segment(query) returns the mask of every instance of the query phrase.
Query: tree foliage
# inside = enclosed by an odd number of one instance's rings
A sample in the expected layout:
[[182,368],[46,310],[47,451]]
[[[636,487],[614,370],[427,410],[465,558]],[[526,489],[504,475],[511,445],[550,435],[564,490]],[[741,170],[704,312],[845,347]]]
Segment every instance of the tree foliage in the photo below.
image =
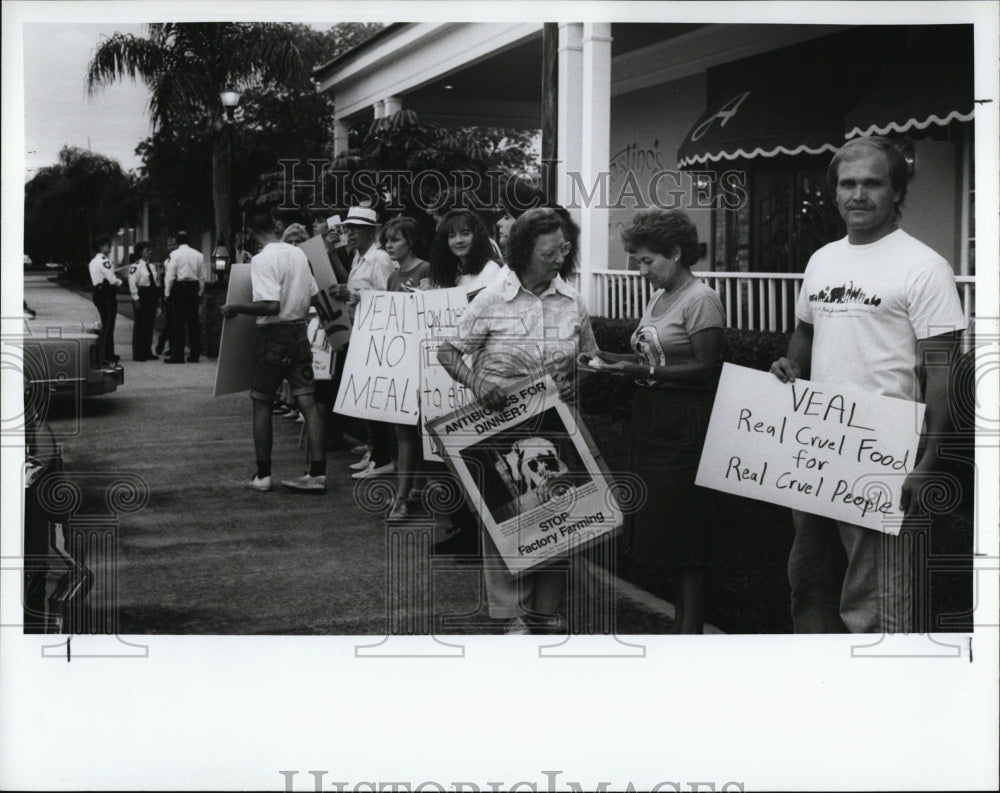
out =
[[37,262],[54,261],[77,265],[90,259],[91,239],[102,234],[112,234],[120,228],[134,225],[138,214],[138,204],[132,179],[124,173],[117,162],[107,157],[74,147],[65,147],[60,151],[58,164],[40,169],[25,186],[25,251]]

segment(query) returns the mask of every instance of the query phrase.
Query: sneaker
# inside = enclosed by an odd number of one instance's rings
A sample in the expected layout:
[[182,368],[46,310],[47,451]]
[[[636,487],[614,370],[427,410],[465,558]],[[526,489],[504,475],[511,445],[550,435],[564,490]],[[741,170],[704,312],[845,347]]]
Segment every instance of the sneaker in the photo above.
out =
[[255,474],[253,478],[248,482],[246,483],[246,487],[262,492],[271,491],[272,481],[270,476],[260,478]]
[[530,626],[524,616],[519,616],[510,620],[506,625],[504,631],[504,635],[531,635],[532,631]]
[[362,444],[352,448],[350,451],[352,454],[359,455],[363,455],[369,452],[368,446],[366,444]]
[[284,481],[281,483],[284,487],[297,492],[318,493],[322,493],[326,491],[326,475],[312,476],[306,473],[294,480]]
[[389,463],[376,467],[374,462],[370,462],[365,469],[361,470],[351,475],[352,479],[362,479],[379,476],[380,475],[394,473],[396,469],[395,463],[391,461]]
[[300,414],[296,417],[295,422],[298,423],[305,423],[305,420],[304,415]]
[[295,410],[290,411],[285,413],[284,412],[283,417],[288,419],[297,420],[300,415],[299,411]]
[[371,463],[371,457],[370,452],[366,452],[364,456],[358,461],[349,465],[350,470],[360,471],[368,468]]

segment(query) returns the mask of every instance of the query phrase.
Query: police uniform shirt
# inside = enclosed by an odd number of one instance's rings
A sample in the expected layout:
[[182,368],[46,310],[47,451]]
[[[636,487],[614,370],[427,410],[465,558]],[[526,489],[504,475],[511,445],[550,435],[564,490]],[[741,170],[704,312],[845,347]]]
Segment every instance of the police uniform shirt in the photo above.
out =
[[102,283],[107,282],[114,286],[118,286],[121,282],[116,275],[110,261],[107,256],[102,253],[97,253],[89,263],[89,271],[93,287],[99,287]]
[[157,284],[155,272],[152,265],[144,259],[140,259],[129,267],[129,272],[128,279],[130,292],[134,301],[139,301],[139,289],[147,287],[156,287]]
[[166,263],[166,270],[165,283],[167,296],[171,294],[172,286],[176,281],[199,281],[199,295],[203,289],[206,279],[203,263],[203,255],[185,244],[180,246],[171,252]]

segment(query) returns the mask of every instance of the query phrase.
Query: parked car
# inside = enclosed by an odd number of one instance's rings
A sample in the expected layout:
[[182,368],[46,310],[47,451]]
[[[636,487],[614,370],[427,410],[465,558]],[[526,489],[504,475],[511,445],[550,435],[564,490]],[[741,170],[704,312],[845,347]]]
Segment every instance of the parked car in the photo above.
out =
[[60,448],[50,428],[38,419],[37,414],[28,418],[25,429],[24,500],[23,546],[24,550],[23,607],[23,629],[25,633],[74,633],[74,616],[82,612],[82,607],[93,585],[94,577],[82,558],[83,549],[68,540],[68,514],[59,511],[66,504],[58,495],[63,468],[63,462]]
[[124,383],[124,368],[119,364],[112,366],[102,366],[97,336],[85,333],[65,333],[60,335],[48,337],[44,336],[24,338],[22,350],[25,379],[25,404],[31,404],[33,395],[36,399],[41,397],[40,389],[44,390],[46,396],[61,396],[68,395],[86,397],[111,393]]

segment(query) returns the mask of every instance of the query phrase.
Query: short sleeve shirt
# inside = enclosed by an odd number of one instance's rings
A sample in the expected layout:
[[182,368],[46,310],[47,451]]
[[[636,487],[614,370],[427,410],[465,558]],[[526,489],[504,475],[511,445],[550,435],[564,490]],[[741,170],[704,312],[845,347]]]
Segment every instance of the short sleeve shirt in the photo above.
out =
[[362,255],[356,254],[352,267],[348,275],[347,286],[350,291],[356,294],[365,290],[387,291],[389,277],[395,271],[396,266],[386,252],[374,244]]
[[98,253],[93,257],[88,266],[92,284],[95,288],[105,281],[113,285],[117,285],[120,281],[116,275],[111,262],[104,254]]
[[294,321],[306,321],[312,299],[318,292],[306,255],[298,247],[285,243],[276,242],[267,244],[251,261],[251,274],[253,301],[279,301],[279,314],[257,317],[257,325],[263,325]]
[[920,399],[916,370],[916,341],[966,328],[952,269],[943,257],[902,230],[897,230],[868,245],[851,245],[845,238],[824,246],[813,255],[807,266],[796,310],[797,319],[814,325],[810,378],[818,382],[853,385],[869,392],[912,400]]
[[456,337],[450,341],[463,354],[471,355],[473,372],[503,387],[516,380],[526,377],[535,378],[549,373],[558,384],[564,384],[573,374],[578,354],[594,355],[598,349],[587,311],[579,294],[557,275],[543,294],[537,296],[523,287],[517,274],[505,268],[503,276],[481,291],[470,304],[459,323]]
[[405,272],[398,268],[389,276],[387,286],[387,291],[399,292],[402,291],[413,291],[419,289],[420,284],[423,279],[427,278],[430,265],[427,261],[419,260],[415,265]]
[[[664,297],[663,289],[654,292],[631,338],[631,346],[647,366],[663,366],[687,363],[695,361],[691,337],[702,330],[725,327],[725,315],[721,299],[716,291],[696,277],[676,293]],[[667,383],[656,380],[643,379],[636,382],[644,386],[682,390],[714,389],[715,381],[707,383]]]

